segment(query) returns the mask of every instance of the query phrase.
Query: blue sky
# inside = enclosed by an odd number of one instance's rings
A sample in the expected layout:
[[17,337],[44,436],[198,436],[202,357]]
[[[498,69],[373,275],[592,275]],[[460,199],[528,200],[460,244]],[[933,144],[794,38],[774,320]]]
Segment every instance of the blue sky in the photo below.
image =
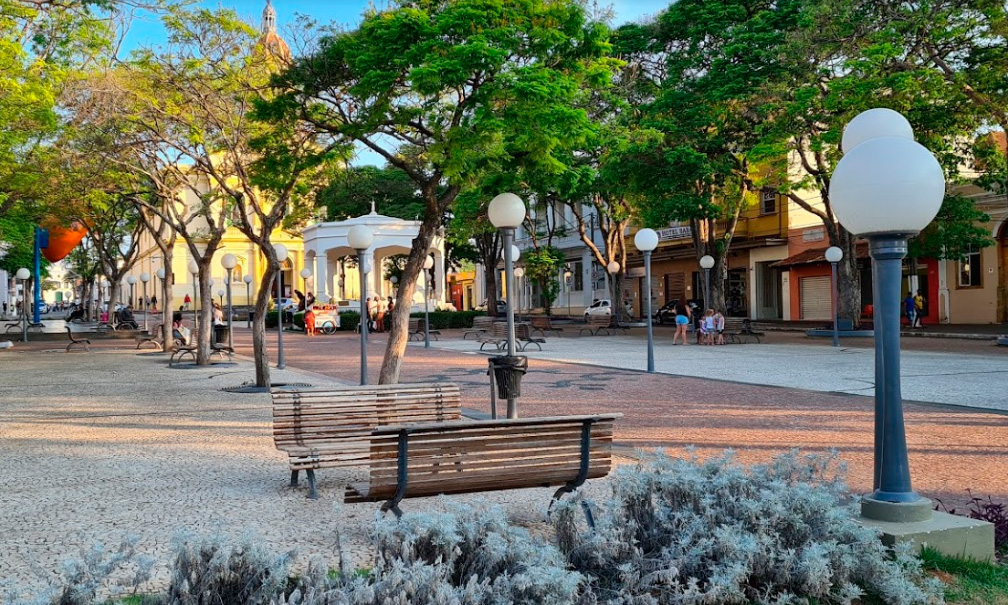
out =
[[[322,24],[336,22],[351,26],[358,23],[362,12],[369,6],[368,0],[272,0],[277,16],[278,31],[282,37],[299,14],[308,16]],[[165,39],[165,32],[157,16],[146,12],[137,12],[119,50],[125,55],[132,49],[139,47],[156,47]],[[615,24],[633,21],[656,13],[670,4],[671,0],[610,0],[609,4],[615,12]],[[223,7],[233,9],[242,18],[258,28],[266,0],[202,0],[197,4],[209,8]],[[359,149],[353,165],[383,165],[385,161],[381,157],[367,150]],[[374,0],[374,5],[383,6],[386,0]],[[607,5],[606,0],[600,0],[598,4],[603,7]]]

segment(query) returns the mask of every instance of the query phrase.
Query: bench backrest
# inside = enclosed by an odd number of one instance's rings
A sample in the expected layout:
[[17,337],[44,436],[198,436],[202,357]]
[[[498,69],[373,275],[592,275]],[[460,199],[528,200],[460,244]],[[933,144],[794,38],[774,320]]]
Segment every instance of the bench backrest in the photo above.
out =
[[516,339],[523,340],[527,340],[531,338],[532,326],[527,323],[515,323],[515,335]]
[[406,430],[408,469],[407,496],[461,493],[564,484],[576,478],[581,470],[583,430],[587,424],[589,435],[589,462],[586,479],[602,477],[609,473],[612,456],[613,423],[621,414],[469,421],[446,424],[383,427],[374,431],[371,444],[370,479],[365,496],[367,500],[389,498],[395,493],[397,485],[398,455],[401,433]]
[[588,315],[588,324],[594,326],[610,326],[614,321],[614,317],[611,315]]
[[308,446],[321,442],[330,442],[341,439],[368,438],[377,427],[394,424],[457,421],[461,416],[461,395],[458,385],[453,383],[420,383],[353,387],[324,390],[276,390],[272,392],[273,404],[273,429],[275,445],[279,449]]
[[490,333],[491,337],[496,338],[506,339],[508,337],[508,333],[507,322],[495,322],[491,324]]
[[472,330],[489,330],[494,323],[495,318],[487,316],[477,316],[473,318]]
[[532,327],[541,328],[552,329],[551,321],[549,317],[545,316],[534,316],[530,318]]
[[408,332],[410,333],[423,332],[423,318],[410,318],[408,321]]

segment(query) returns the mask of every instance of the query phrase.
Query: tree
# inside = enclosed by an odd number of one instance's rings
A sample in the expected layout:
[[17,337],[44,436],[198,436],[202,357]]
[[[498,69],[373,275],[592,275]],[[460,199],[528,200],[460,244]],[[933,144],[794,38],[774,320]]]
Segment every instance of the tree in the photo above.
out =
[[339,221],[370,213],[372,201],[380,214],[406,220],[416,220],[424,213],[424,203],[418,192],[414,181],[401,169],[390,166],[380,168],[372,166],[349,167],[335,175],[317,194],[316,205],[325,209],[327,220]]
[[558,296],[561,286],[557,276],[565,261],[564,256],[560,250],[553,246],[547,246],[527,251],[525,258],[525,270],[527,278],[538,283],[543,300],[545,315],[550,316],[552,304]]
[[[300,116],[320,132],[353,140],[382,156],[391,165],[403,170],[415,183],[425,203],[422,223],[406,263],[379,382],[397,382],[407,341],[408,311],[425,256],[445,216],[464,187],[478,182],[482,173],[516,159],[543,165],[556,164],[553,151],[570,132],[580,132],[587,118],[569,103],[581,79],[598,77],[605,70],[596,61],[606,50],[605,31],[588,22],[583,10],[573,3],[538,0],[458,0],[451,2],[421,0],[396,2],[388,10],[367,12],[357,30],[324,36],[315,52],[295,62],[282,81],[291,90],[282,102],[296,107]],[[406,156],[396,151],[403,145],[420,151]]]

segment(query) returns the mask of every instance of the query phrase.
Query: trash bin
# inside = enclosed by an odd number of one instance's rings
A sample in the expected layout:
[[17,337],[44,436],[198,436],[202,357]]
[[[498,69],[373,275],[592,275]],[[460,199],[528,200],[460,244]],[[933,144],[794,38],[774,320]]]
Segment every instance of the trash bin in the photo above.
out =
[[493,356],[488,359],[489,367],[488,374],[492,375],[496,385],[498,396],[503,399],[509,399],[520,397],[521,393],[520,387],[522,377],[527,371],[529,359],[525,356]]
[[214,345],[228,345],[229,330],[228,325],[214,325],[213,327]]
[[251,308],[248,312],[248,323],[250,324],[254,322],[255,320],[255,310]]

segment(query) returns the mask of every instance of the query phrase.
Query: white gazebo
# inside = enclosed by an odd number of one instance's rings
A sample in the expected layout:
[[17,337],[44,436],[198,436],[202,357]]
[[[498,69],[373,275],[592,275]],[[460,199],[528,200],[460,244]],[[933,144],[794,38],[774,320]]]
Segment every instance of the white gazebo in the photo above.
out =
[[[385,259],[394,255],[409,254],[413,241],[418,234],[422,222],[405,220],[378,214],[372,201],[372,210],[369,214],[338,222],[323,222],[306,227],[303,231],[305,266],[312,270],[311,287],[320,301],[339,300],[359,300],[361,290],[356,269],[348,271],[343,260],[346,256],[356,256],[357,252],[348,245],[347,236],[350,229],[357,225],[366,225],[374,235],[373,243],[364,256],[363,262],[371,267],[365,294],[369,296],[392,297],[394,285],[384,278]],[[445,277],[445,260],[444,239],[439,235],[434,238],[430,251],[434,258],[434,274],[432,304],[443,303],[447,300],[444,289]],[[426,275],[421,275],[417,288],[426,286]]]

